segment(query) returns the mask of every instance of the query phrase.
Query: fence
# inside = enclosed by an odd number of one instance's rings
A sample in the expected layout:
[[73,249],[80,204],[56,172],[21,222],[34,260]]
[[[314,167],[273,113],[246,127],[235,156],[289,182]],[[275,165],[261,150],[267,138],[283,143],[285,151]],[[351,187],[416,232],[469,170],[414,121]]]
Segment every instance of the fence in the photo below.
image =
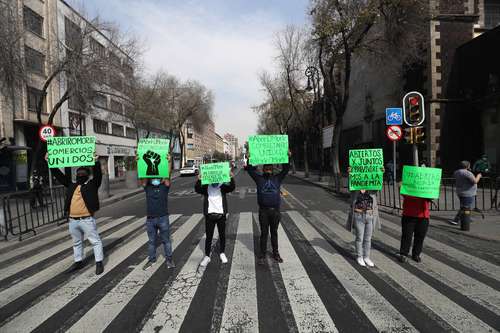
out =
[[[52,188],[52,192],[49,188],[42,189],[40,193],[33,191],[19,191],[8,195],[2,198],[3,209],[0,213],[3,217],[3,226],[0,222],[0,235],[7,239],[8,232],[14,236],[18,236],[21,241],[23,236],[21,235],[32,232],[36,235],[36,228],[48,224],[63,221],[66,217],[64,210],[65,186],[57,186]],[[41,199],[41,206],[39,201]]]
[[[477,195],[475,199],[475,208],[484,211],[495,209],[496,210],[500,209],[498,193],[500,192],[500,177],[493,179],[495,178],[484,177],[479,181]],[[455,182],[455,178],[442,178],[440,197],[433,201],[433,205],[431,206],[431,210],[440,211],[457,211],[460,207],[458,198],[456,194]],[[402,209],[402,199],[399,193],[400,184],[397,184],[395,194],[392,183],[384,181],[383,189],[378,194],[378,201],[379,205],[396,209]]]

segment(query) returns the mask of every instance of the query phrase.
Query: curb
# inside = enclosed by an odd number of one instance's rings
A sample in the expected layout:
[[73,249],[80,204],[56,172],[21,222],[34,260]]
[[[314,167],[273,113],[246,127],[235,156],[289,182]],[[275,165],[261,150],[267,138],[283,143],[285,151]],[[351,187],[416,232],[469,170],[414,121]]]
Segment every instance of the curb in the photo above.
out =
[[290,176],[296,179],[298,179],[304,182],[323,189],[329,193],[330,194],[336,197],[346,198],[350,197],[348,193],[340,193],[336,192],[331,188],[327,186],[323,185],[296,175],[289,173],[288,176]]
[[[120,201],[127,199],[136,195],[143,192],[143,188],[141,187],[136,188],[138,189],[134,189],[129,192],[119,195],[115,196],[111,196],[107,198],[100,202],[100,208],[105,207]],[[180,175],[178,174],[173,176],[172,176],[171,180],[173,180],[179,177]]]
[[[339,193],[335,192],[330,188],[326,186],[316,183],[312,181],[296,175],[290,174],[288,175],[307,183],[323,189],[335,197],[346,198],[350,195],[346,193]],[[468,233],[459,230],[447,229],[446,231],[450,232],[454,234],[461,235],[468,237],[485,241],[493,242],[498,242],[500,239],[491,238],[483,236],[468,232]],[[391,216],[397,217],[401,217],[401,215],[397,213],[394,213],[394,210],[390,208],[380,207],[379,205],[379,209],[381,212]],[[431,220],[438,220],[446,223],[448,219],[440,216],[431,215]],[[401,210],[397,210],[398,213]],[[481,223],[480,221],[475,223]],[[433,227],[437,227],[435,224]]]

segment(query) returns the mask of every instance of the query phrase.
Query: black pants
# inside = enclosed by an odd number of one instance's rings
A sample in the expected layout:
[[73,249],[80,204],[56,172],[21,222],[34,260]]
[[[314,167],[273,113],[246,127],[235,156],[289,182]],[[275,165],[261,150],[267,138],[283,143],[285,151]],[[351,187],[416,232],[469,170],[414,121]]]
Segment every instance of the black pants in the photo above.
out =
[[259,220],[261,232],[260,239],[260,247],[261,257],[265,255],[267,248],[267,240],[270,229],[271,237],[271,242],[272,246],[273,254],[278,254],[278,228],[281,217],[281,212],[277,209],[271,209],[261,208],[259,211]]
[[225,226],[226,218],[224,214],[209,214],[205,216],[206,235],[205,250],[205,256],[210,256],[211,250],[211,246],[215,228],[216,224],[217,226],[219,236],[219,240],[220,252],[223,253],[225,252]]
[[419,218],[403,216],[402,219],[402,232],[401,241],[400,254],[408,256],[412,242],[412,238],[413,240],[412,256],[419,256],[422,251],[424,239],[426,235],[428,228],[429,224],[429,220],[425,218]]

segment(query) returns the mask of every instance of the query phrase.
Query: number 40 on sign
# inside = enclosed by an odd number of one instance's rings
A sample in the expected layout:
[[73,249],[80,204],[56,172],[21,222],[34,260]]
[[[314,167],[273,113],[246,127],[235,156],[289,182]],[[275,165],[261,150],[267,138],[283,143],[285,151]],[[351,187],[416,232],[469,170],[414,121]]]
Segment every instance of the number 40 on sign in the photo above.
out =
[[42,126],[39,130],[39,138],[44,142],[46,142],[48,137],[54,137],[56,134],[55,128],[49,125],[44,125],[46,126]]

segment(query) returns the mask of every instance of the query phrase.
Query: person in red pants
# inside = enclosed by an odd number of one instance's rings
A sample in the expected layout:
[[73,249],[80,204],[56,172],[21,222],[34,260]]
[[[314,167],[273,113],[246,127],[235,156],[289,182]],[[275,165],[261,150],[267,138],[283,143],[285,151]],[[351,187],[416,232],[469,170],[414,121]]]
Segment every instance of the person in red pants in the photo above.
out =
[[[412,246],[412,259],[417,262],[421,262],[420,254],[421,254],[425,237],[429,226],[430,208],[431,200],[429,199],[407,196],[403,196],[404,198],[403,205],[402,230],[399,261],[403,263],[407,261],[410,249]],[[412,239],[413,241],[413,248],[412,245]]]

